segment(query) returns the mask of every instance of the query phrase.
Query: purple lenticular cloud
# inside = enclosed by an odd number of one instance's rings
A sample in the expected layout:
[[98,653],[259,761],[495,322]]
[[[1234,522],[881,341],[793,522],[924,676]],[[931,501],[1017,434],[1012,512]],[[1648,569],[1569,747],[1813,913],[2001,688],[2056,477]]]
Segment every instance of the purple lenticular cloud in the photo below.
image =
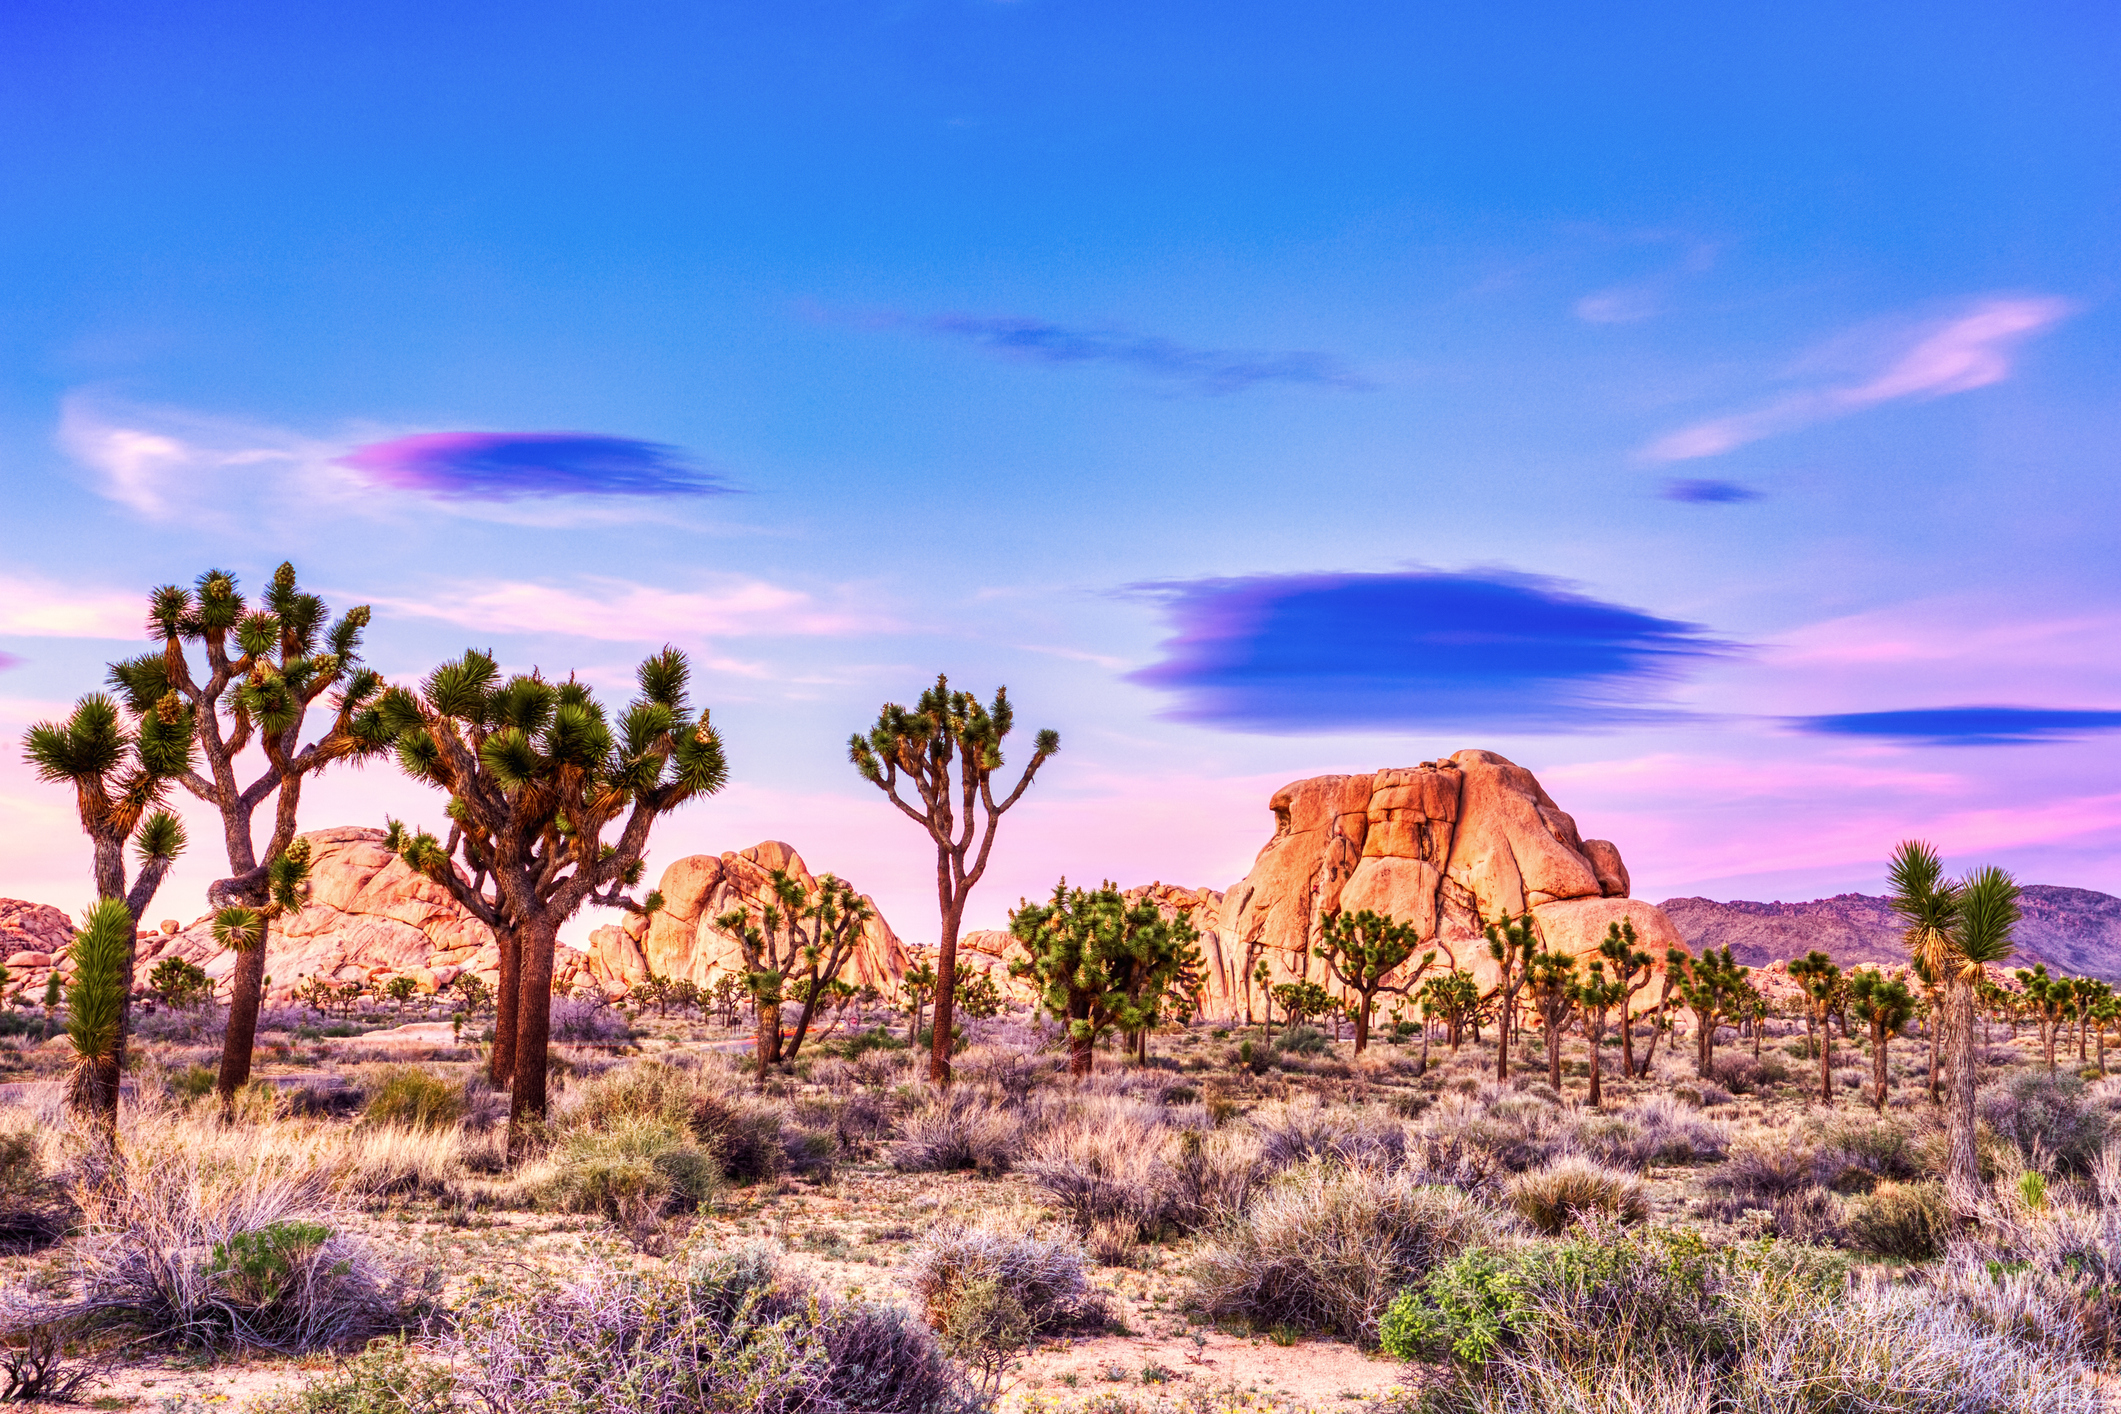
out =
[[1809,734],[1880,738],[1932,745],[1955,746],[2007,745],[2072,740],[2094,733],[2121,731],[2121,711],[1989,705],[1847,713],[1794,718],[1790,724]]
[[634,439],[579,432],[506,433],[488,432],[447,432],[415,435],[362,446],[339,460],[375,485],[455,499],[501,501],[564,496],[639,497],[727,494],[732,487],[685,461],[676,448]]

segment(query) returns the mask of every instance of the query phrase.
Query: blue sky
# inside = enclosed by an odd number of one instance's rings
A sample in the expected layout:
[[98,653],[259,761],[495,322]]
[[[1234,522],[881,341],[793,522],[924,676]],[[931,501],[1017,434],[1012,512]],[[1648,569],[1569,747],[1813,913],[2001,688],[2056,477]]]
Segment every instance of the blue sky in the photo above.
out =
[[[256,584],[286,557],[337,603],[373,603],[372,661],[404,677],[470,645],[611,685],[666,639],[695,654],[737,781],[666,828],[656,858],[780,837],[875,893],[907,937],[933,930],[922,843],[846,767],[844,736],[945,668],[964,686],[1008,684],[1028,726],[1059,727],[1066,747],[1016,816],[973,912],[986,924],[1060,875],[1227,886],[1267,836],[1266,794],[1285,780],[1489,746],[1532,766],[1589,833],[1618,841],[1643,893],[1788,898],[1877,885],[1895,839],[1930,835],[1956,864],[1997,860],[2033,879],[2121,891],[2121,576],[2115,562],[2117,147],[2111,88],[2121,22],[2103,6],[1485,7],[965,4],[561,7],[12,5],[0,19],[0,468],[0,728],[59,712],[123,651],[145,588],[227,564]],[[0,892],[78,906],[87,866],[63,797],[0,760]],[[440,817],[436,802],[375,766],[312,790],[315,825]],[[202,847],[164,897],[188,917],[212,872]]]

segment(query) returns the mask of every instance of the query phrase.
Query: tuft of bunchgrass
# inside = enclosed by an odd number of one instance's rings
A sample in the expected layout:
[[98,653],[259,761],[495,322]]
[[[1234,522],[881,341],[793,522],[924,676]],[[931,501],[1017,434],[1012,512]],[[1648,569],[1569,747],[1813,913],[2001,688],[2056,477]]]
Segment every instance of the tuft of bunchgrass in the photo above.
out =
[[1507,1188],[1509,1204],[1537,1231],[1552,1237],[1585,1220],[1604,1220],[1625,1224],[1642,1222],[1648,1215],[1648,1202],[1642,1182],[1633,1175],[1606,1167],[1579,1155],[1561,1159],[1539,1171],[1518,1176]]

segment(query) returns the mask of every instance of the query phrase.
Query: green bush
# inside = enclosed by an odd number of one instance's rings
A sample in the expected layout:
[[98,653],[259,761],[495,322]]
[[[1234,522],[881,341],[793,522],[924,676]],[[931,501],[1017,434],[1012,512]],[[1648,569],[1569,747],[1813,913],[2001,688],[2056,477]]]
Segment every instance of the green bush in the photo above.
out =
[[600,1129],[576,1129],[566,1133],[552,1154],[555,1171],[546,1194],[552,1205],[567,1211],[596,1213],[631,1226],[650,1222],[668,1212],[711,1207],[722,1166],[712,1150],[696,1144],[687,1132],[657,1117],[628,1116]]
[[1276,1049],[1285,1054],[1316,1056],[1327,1052],[1330,1042],[1323,1030],[1307,1025],[1297,1025],[1283,1032],[1275,1041]]
[[299,1388],[258,1399],[247,1406],[248,1414],[452,1414],[457,1409],[454,1379],[447,1367],[415,1353],[402,1339],[388,1338],[375,1341],[370,1346],[315,1382]]
[[1451,1359],[1466,1365],[1483,1365],[1515,1337],[1517,1327],[1529,1308],[1526,1298],[1527,1265],[1524,1254],[1472,1247],[1430,1273],[1420,1286],[1403,1291],[1386,1311],[1379,1324],[1380,1345],[1386,1352],[1404,1360],[1438,1362]]
[[214,1090],[217,1076],[214,1070],[203,1064],[193,1064],[169,1076],[168,1083],[172,1094],[183,1101],[188,1102],[202,1098]]
[[371,1125],[391,1124],[428,1131],[447,1129],[463,1120],[466,1106],[462,1089],[416,1066],[391,1066],[374,1076],[368,1085],[362,1120]]
[[1880,1256],[1926,1262],[1942,1254],[1951,1230],[1951,1217],[1942,1184],[1932,1181],[1899,1183],[1889,1181],[1879,1183],[1872,1192],[1851,1202],[1845,1222],[1851,1240],[1861,1249]]
[[874,1051],[904,1051],[910,1048],[908,1042],[880,1025],[826,1042],[818,1048],[822,1054],[840,1057],[851,1060]]
[[200,1006],[213,998],[213,983],[205,970],[181,958],[172,956],[159,961],[147,976],[147,987],[170,1008],[187,1009]]
[[262,1309],[274,1307],[296,1287],[304,1269],[331,1238],[331,1229],[321,1223],[303,1220],[283,1220],[253,1230],[234,1233],[214,1246],[205,1274],[217,1280],[231,1299],[241,1305]]

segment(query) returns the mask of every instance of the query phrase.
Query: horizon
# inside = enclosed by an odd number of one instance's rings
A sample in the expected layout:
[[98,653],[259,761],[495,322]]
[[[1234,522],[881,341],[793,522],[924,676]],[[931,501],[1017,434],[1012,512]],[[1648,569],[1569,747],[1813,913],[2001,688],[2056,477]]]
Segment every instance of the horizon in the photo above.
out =
[[[471,646],[624,699],[643,654],[675,643],[728,746],[732,784],[657,826],[647,868],[776,839],[871,895],[902,938],[934,940],[933,849],[845,761],[845,738],[934,680],[1016,703],[1009,781],[1040,727],[1064,743],[1005,821],[965,926],[991,928],[1061,877],[1228,889],[1272,833],[1267,796],[1286,783],[1489,748],[1528,768],[1586,835],[1617,843],[1641,897],[1784,902],[1879,891],[1896,841],[1933,839],[1954,871],[1994,862],[2031,881],[2121,895],[2121,571],[2115,567],[2117,128],[2101,122],[2121,18],[2105,12],[1807,6],[1713,19],[1674,4],[1597,17],[1532,5],[1463,12],[940,3],[582,16],[550,4],[442,15],[396,3],[328,17],[240,3],[174,16],[134,4],[17,6],[0,20],[17,80],[1,93],[0,501],[13,534],[0,578],[0,894],[78,911],[94,892],[72,798],[22,764],[22,731],[102,686],[105,662],[140,652],[147,591],[224,565],[252,592],[286,559],[336,610],[369,603],[368,661],[402,683]],[[441,823],[441,798],[382,761],[308,782],[301,828]],[[219,829],[182,796],[193,842],[151,912],[188,921],[203,912]]]

